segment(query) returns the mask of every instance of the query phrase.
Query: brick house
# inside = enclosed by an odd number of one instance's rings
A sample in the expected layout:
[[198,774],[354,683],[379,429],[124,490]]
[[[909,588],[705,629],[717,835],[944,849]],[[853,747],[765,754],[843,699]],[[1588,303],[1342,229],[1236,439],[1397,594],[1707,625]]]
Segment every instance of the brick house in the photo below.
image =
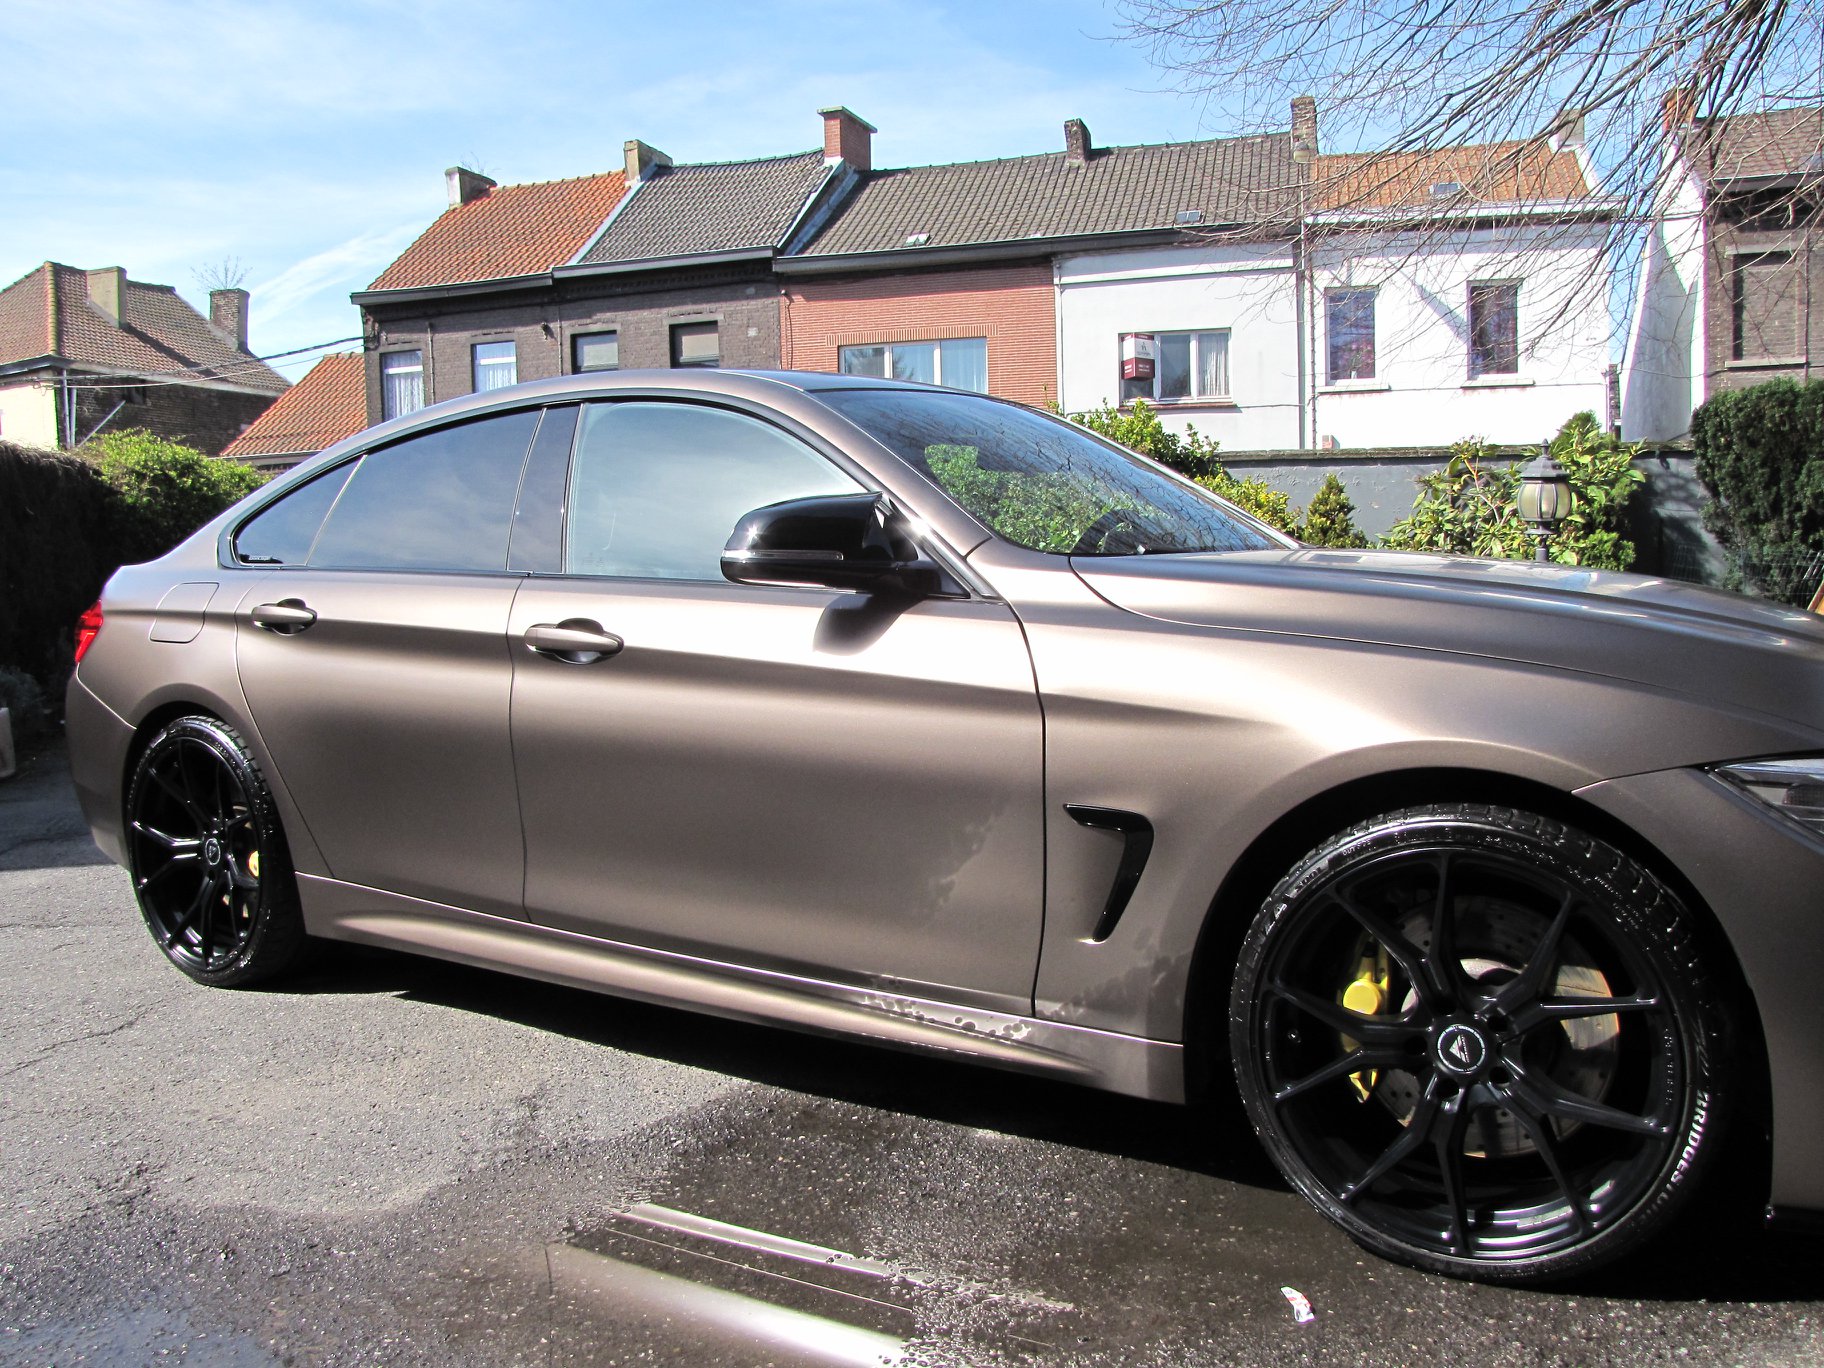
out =
[[1715,393],[1750,386],[1781,376],[1807,380],[1824,372],[1824,276],[1818,258],[1824,183],[1824,108],[1814,106],[1694,119],[1686,94],[1673,91],[1661,111],[1667,161],[1662,198],[1647,236],[1623,372],[1623,437],[1666,441],[1688,433],[1692,411]]
[[216,455],[286,389],[289,382],[250,353],[247,344],[247,291],[236,288],[211,291],[211,318],[203,318],[170,287],[131,280],[119,266],[86,270],[48,261],[0,291],[0,438],[42,448],[71,449],[104,428],[141,428]]
[[450,208],[355,301],[364,312],[368,360],[367,411],[374,422],[431,402],[518,381],[595,369],[711,365],[775,369],[780,363],[780,291],[772,263],[793,236],[817,218],[855,177],[848,156],[865,156],[865,124],[845,109],[824,110],[825,149],[725,163],[680,164],[638,140],[625,143],[623,170],[555,183],[503,186],[458,167],[448,173]]
[[365,362],[361,352],[329,353],[222,451],[222,456],[271,472],[284,470],[367,426]]
[[1036,404],[1060,401],[1059,261],[1074,253],[1184,244],[1190,230],[1283,237],[1296,219],[1296,172],[1282,136],[1097,149],[1081,120],[1069,120],[1060,151],[1003,159],[866,172],[842,204],[776,264],[787,282],[784,360],[788,366],[932,380]]

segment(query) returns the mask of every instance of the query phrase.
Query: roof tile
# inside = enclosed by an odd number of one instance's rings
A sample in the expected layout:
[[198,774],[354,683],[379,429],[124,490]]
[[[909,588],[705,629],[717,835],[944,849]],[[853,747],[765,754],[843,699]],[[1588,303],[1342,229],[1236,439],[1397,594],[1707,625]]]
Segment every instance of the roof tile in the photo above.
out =
[[54,354],[72,363],[148,376],[183,376],[224,381],[276,394],[288,387],[285,378],[244,351],[167,286],[127,280],[118,325],[91,302],[86,271],[49,261],[0,292],[0,365]]
[[830,167],[820,150],[787,156],[722,163],[689,164],[657,168],[651,178],[641,183],[578,264],[595,265],[734,251],[783,248],[806,203],[830,176]]
[[1441,202],[1430,193],[1435,184],[1459,185],[1467,203],[1522,204],[1571,201],[1592,196],[1577,155],[1567,150],[1556,151],[1536,142],[1505,142],[1452,147],[1434,151],[1361,153],[1320,155],[1313,164],[1314,204],[1325,210],[1438,207]]
[[1687,143],[1702,174],[1709,181],[1824,174],[1824,108],[1811,106],[1733,115],[1697,121],[1695,134]]
[[559,181],[499,186],[465,204],[450,207],[367,288],[374,290],[408,289],[509,278],[541,272],[570,261],[599,230],[624,194],[625,174],[617,171]]
[[366,427],[365,367],[362,353],[331,353],[324,356],[301,380],[290,388],[221,453],[224,457],[243,458],[301,453],[312,454]]

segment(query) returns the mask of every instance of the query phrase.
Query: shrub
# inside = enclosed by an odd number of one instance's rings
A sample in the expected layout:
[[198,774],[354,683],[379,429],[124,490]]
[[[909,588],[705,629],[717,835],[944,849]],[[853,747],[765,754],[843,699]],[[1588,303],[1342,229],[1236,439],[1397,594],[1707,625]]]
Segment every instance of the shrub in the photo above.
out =
[[1691,422],[1697,475],[1710,497],[1703,514],[1705,525],[1732,556],[1731,587],[1746,588],[1794,605],[1806,604],[1817,587],[1816,559],[1824,550],[1824,379],[1800,383],[1783,377],[1751,388],[1716,395],[1697,409]]
[[[1517,463],[1491,464],[1489,448],[1478,438],[1456,443],[1445,467],[1422,477],[1413,513],[1389,530],[1382,543],[1389,548],[1520,559],[1534,556],[1534,544],[1517,509],[1522,467]],[[1625,536],[1627,503],[1644,478],[1632,465],[1638,446],[1621,444],[1601,431],[1592,413],[1573,415],[1552,441],[1552,451],[1566,471],[1575,500],[1573,509],[1546,543],[1548,558],[1559,563],[1625,571],[1632,563],[1636,548]]]
[[124,559],[147,559],[164,553],[216,515],[264,482],[265,477],[251,467],[210,457],[188,446],[158,438],[141,429],[103,434],[83,446],[78,452],[97,466],[103,478],[117,490],[132,513],[139,542]]
[[1353,522],[1355,507],[1339,477],[1334,473],[1330,473],[1308,506],[1297,530],[1298,539],[1310,545],[1340,548],[1363,548],[1369,545],[1366,535]]

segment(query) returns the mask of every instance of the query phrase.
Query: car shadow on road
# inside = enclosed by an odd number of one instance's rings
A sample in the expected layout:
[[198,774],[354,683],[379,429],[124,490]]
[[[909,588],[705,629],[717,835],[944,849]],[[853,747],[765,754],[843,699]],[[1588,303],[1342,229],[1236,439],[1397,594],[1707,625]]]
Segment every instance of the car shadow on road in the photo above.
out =
[[586,1042],[828,1099],[1191,1170],[1252,1186],[1283,1190],[1286,1186],[1260,1150],[1235,1098],[1223,1095],[1191,1108],[1112,1095],[1073,1084],[917,1053],[725,1019],[373,948],[337,945],[325,948],[316,965],[273,988],[298,993],[385,993],[500,1018]]
[[[946,1059],[751,1024],[523,979],[513,975],[367,947],[327,946],[312,966],[270,990],[303,994],[387,994],[493,1017],[577,1040],[822,1098],[1176,1168],[1256,1188],[1284,1191],[1287,1187],[1260,1148],[1231,1089],[1190,1108],[1100,1093],[1080,1086]],[[1824,1261],[1818,1257],[1816,1233],[1744,1222],[1722,1233],[1681,1231],[1660,1243],[1655,1256],[1557,1286],[1561,1294],[1660,1303],[1773,1303],[1824,1300]]]

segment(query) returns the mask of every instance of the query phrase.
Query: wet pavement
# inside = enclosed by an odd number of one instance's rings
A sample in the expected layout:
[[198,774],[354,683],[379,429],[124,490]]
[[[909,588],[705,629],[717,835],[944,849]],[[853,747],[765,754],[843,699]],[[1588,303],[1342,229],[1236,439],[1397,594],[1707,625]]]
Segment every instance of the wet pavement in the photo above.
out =
[[[232,993],[196,988],[162,962],[139,924],[124,878],[87,844],[55,749],[0,787],[0,1232],[0,1363],[917,1365],[1640,1364],[1824,1365],[1824,1258],[1798,1235],[1664,1249],[1654,1265],[1567,1290],[1516,1293],[1423,1276],[1374,1259],[1333,1231],[1278,1182],[1232,1110],[1185,1111],[949,1062],[767,1030],[375,951],[338,951],[281,989]],[[1308,1299],[1315,1316],[1300,1324],[1288,1287]]]

